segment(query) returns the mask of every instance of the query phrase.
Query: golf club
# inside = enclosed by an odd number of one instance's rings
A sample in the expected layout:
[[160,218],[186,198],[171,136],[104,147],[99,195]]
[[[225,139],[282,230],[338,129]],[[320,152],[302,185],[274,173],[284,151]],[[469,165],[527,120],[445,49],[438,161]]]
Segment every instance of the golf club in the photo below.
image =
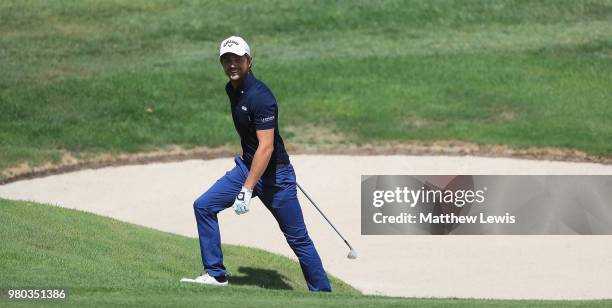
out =
[[349,248],[350,250],[347,256],[348,259],[356,259],[357,257],[357,253],[355,250],[331,222],[321,210],[317,205],[297,182],[296,183],[297,186],[300,190],[315,207],[318,211],[325,219],[329,224],[336,232],[342,239]]

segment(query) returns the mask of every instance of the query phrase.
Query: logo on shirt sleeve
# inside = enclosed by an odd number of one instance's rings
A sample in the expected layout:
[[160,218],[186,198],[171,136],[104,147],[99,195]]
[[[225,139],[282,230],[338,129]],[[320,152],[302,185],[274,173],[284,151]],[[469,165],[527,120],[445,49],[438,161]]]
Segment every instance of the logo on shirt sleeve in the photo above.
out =
[[271,121],[275,119],[275,116],[269,116],[271,117],[267,117],[260,119],[259,123],[260,122],[261,123],[265,123]]
[[247,107],[245,106],[241,106],[241,109],[245,111],[247,111]]

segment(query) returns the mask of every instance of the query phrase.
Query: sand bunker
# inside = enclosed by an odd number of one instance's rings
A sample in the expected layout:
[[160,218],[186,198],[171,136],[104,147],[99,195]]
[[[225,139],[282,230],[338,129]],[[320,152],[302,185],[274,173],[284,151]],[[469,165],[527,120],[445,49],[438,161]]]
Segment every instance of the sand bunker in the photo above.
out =
[[[463,156],[383,156],[295,155],[291,158],[297,174],[298,181],[317,202],[358,251],[359,260],[346,260],[348,249],[301,193],[300,199],[309,231],[328,271],[366,293],[416,297],[467,297],[486,298],[579,299],[612,298],[612,236],[360,236],[360,174],[612,174],[612,166],[588,163],[574,163]],[[233,165],[232,157],[209,160],[192,160],[181,162],[126,166],[80,171],[17,182],[0,186],[0,197],[49,203],[64,207],[78,209],[161,230],[193,237],[197,236],[192,202]],[[222,242],[260,248],[295,258],[285,241],[274,219],[256,198],[249,214],[238,216],[230,209],[220,213]]]

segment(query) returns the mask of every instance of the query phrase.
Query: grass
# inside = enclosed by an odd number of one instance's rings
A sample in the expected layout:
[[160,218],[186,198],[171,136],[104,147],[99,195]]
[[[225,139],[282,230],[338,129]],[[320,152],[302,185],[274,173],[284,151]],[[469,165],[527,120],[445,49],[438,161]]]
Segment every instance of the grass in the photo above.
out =
[[61,1],[0,1],[0,170],[24,161],[34,164],[61,159],[63,154],[138,152],[176,145],[187,147],[238,144],[223,87],[225,80],[217,58],[218,42],[231,34],[240,34],[250,42],[254,57],[254,72],[272,88],[280,104],[281,131],[292,128],[286,139],[299,134],[300,128],[315,125],[337,131],[346,143],[452,139],[487,144],[505,144],[515,147],[553,147],[579,149],[595,155],[612,156],[612,0],[575,1],[445,0],[423,1],[286,1],[264,0],[255,2],[183,1]]
[[[154,230],[83,212],[46,205],[0,199],[0,233],[2,237],[0,248],[0,289],[17,288],[68,288],[68,301],[48,303],[75,307],[120,306],[135,306],[158,307],[194,305],[224,307],[337,307],[341,306],[362,307],[380,306],[389,307],[436,307],[449,305],[455,307],[602,307],[610,305],[610,301],[520,301],[398,298],[378,296],[365,296],[344,282],[332,277],[333,294],[308,293],[298,264],[285,257],[256,249],[224,244],[225,263],[232,275],[229,288],[209,287],[178,283],[180,278],[201,272],[198,242],[194,239]],[[41,302],[31,301],[11,304],[26,306],[39,306]],[[0,299],[0,303],[8,301],[4,294]]]

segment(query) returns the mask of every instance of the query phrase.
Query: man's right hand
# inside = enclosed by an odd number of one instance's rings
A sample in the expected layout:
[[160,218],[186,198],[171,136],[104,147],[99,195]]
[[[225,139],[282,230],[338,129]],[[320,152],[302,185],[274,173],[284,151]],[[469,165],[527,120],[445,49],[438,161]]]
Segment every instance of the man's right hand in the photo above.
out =
[[240,215],[248,212],[253,191],[244,187],[242,187],[242,188],[235,200],[233,207],[236,213],[236,214]]

